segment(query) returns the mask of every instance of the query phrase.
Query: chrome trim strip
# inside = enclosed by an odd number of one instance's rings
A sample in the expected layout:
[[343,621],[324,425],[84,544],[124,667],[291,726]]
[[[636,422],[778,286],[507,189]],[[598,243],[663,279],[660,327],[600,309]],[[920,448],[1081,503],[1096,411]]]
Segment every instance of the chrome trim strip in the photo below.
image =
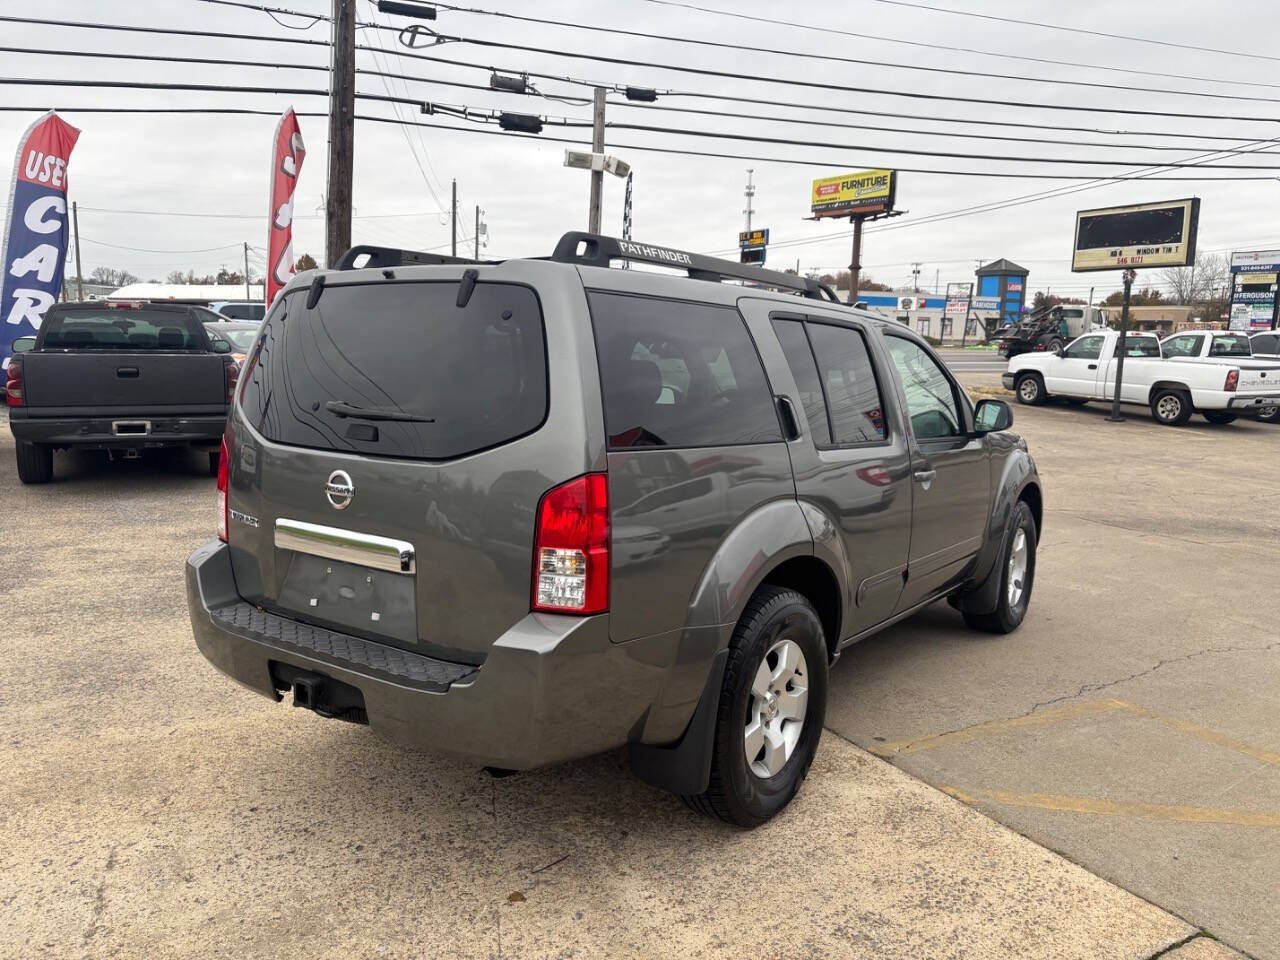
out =
[[412,544],[404,541],[327,526],[282,518],[276,518],[274,528],[274,543],[276,547],[395,573],[414,574],[416,567],[415,549]]

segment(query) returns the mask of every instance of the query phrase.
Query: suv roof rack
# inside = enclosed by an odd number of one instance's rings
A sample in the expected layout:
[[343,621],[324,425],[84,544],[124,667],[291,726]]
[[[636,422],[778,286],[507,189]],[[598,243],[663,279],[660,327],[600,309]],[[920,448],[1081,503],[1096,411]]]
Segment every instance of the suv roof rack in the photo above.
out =
[[551,257],[552,261],[590,266],[609,267],[612,260],[620,259],[686,269],[690,278],[719,282],[726,278],[747,280],[766,287],[797,292],[806,297],[840,303],[837,295],[826,285],[812,279],[671,248],[572,230],[562,236]]
[[[336,263],[334,269],[341,270],[380,268],[414,265],[472,264],[485,262],[470,258],[449,256],[424,252],[362,244],[351,247]],[[368,261],[357,266],[355,260],[364,255],[368,256]]]

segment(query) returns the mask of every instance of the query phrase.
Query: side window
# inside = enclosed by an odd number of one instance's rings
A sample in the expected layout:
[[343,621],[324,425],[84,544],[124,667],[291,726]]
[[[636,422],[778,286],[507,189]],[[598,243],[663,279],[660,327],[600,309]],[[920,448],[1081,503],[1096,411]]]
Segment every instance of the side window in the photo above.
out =
[[957,399],[950,380],[936,361],[917,344],[900,337],[888,336],[884,339],[903,383],[908,413],[915,436],[920,440],[956,436],[962,434]]
[[1196,355],[1198,351],[1198,338],[1191,336],[1177,336],[1162,343],[1162,351],[1165,357],[1183,357]]
[[[1126,336],[1125,349],[1125,358],[1162,358],[1161,349],[1158,339],[1150,335],[1140,336]],[[1117,339],[1113,355],[1118,358],[1120,345]]]
[[1072,343],[1064,353],[1064,357],[1074,359],[1085,359],[1089,360],[1098,359],[1100,355],[1104,338],[1100,336],[1085,336]]
[[782,441],[781,432],[766,378],[742,318],[735,308],[643,297],[595,292],[589,294],[604,401],[605,425],[610,448],[652,446],[697,447]]
[[1209,352],[1209,356],[1251,356],[1251,351],[1249,340],[1244,334],[1225,334],[1213,337]]
[[800,393],[799,400],[808,424],[809,433],[815,444],[823,447],[831,444],[831,434],[817,366],[803,324],[797,320],[773,319],[773,326]]
[[830,415],[833,436],[835,444],[849,444],[881,441],[887,437],[882,404],[866,343],[861,333],[851,328],[815,322],[806,324],[818,365]]
[[1274,354],[1280,346],[1280,336],[1272,335],[1263,335],[1252,338],[1251,349],[1254,354]]

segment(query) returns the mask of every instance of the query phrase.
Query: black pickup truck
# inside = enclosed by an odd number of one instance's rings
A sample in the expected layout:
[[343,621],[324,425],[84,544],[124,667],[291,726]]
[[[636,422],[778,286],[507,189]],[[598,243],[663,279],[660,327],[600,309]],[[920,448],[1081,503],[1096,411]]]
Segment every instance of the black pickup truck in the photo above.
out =
[[15,438],[18,475],[23,484],[42,483],[52,480],[55,448],[98,449],[136,459],[144,449],[180,446],[208,447],[210,472],[216,475],[219,443],[239,369],[229,354],[230,343],[208,336],[197,312],[183,305],[99,302],[58,304],[50,308],[31,348],[15,354],[5,372],[10,428]]

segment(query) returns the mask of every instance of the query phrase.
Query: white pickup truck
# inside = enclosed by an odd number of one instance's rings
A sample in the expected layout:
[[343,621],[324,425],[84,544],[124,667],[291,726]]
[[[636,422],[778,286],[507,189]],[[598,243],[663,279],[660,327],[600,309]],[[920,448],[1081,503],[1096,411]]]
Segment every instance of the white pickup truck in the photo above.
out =
[[[1258,410],[1280,406],[1280,363],[1268,364],[1243,358],[1231,363],[1189,362],[1164,358],[1157,336],[1138,333],[1127,335],[1121,391],[1122,403],[1147,405],[1158,423],[1175,426],[1185,424],[1196,411],[1212,424],[1227,424],[1244,410]],[[1011,359],[1002,381],[1025,404],[1040,404],[1055,396],[1074,402],[1111,400],[1116,380],[1118,332],[1107,331],[1085,334],[1057,353],[1028,353]]]

